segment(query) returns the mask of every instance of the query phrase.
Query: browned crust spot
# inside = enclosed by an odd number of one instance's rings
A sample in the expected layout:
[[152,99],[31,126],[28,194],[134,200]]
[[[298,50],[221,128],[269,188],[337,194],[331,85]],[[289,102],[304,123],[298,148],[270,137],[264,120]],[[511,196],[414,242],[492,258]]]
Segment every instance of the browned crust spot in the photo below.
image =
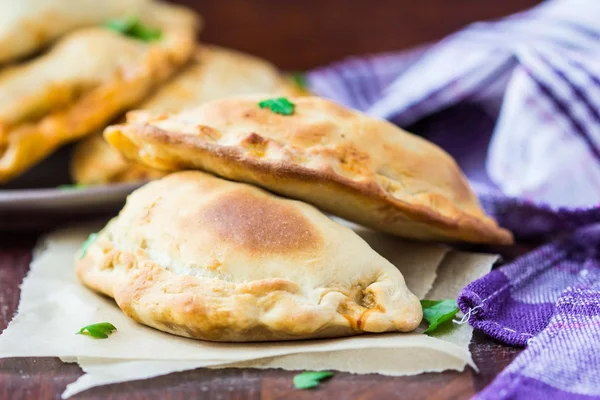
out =
[[241,189],[221,196],[215,201],[208,205],[200,217],[202,226],[206,229],[214,232],[224,241],[250,252],[263,254],[270,253],[286,254],[292,252],[314,249],[321,245],[321,239],[318,233],[307,218],[290,205],[279,202],[265,196],[258,197]]

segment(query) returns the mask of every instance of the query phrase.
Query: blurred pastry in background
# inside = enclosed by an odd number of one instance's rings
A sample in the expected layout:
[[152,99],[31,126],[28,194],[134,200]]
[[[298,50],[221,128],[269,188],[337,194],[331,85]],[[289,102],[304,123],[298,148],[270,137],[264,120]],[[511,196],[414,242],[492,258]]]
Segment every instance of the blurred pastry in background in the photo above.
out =
[[333,214],[383,232],[420,240],[462,241],[478,243],[505,244],[512,243],[512,235],[485,214],[462,172],[453,158],[435,144],[403,130],[387,121],[376,119],[318,97],[274,97],[267,95],[246,95],[217,100],[177,113],[167,114],[142,111],[128,113],[126,124],[108,127],[104,132],[105,138],[128,158],[165,171],[192,169],[204,170],[229,179],[253,184],[288,197],[305,201]]
[[[281,74],[276,67],[264,60],[241,52],[212,45],[202,45],[198,48],[192,61],[184,70],[158,89],[159,90],[138,108],[158,113],[179,111],[209,101],[233,95],[268,93],[285,96],[306,94],[306,90]],[[103,139],[101,133],[84,139],[76,145],[71,164],[71,174],[74,181],[80,184],[100,184],[153,179],[164,175],[165,172],[127,161]]]
[[73,150],[71,160],[71,175],[74,182],[81,185],[90,185],[114,183],[144,181],[156,179],[168,174],[166,172],[139,164],[127,161],[120,153],[109,145],[100,132],[85,138],[79,142]]
[[62,0],[2,0],[0,4],[0,64],[19,59],[39,50],[66,33],[79,28],[102,24],[110,19],[123,18],[139,14],[151,2],[147,0],[78,0],[74,1]]
[[213,45],[201,44],[196,52],[192,63],[185,69],[160,88],[149,100],[143,103],[142,109],[154,112],[174,112],[210,101],[233,95],[238,95],[262,93],[278,93],[284,95],[295,95],[299,90],[289,80],[285,79],[277,68],[267,61],[246,53]]
[[241,342],[284,340],[346,336],[369,332],[407,332],[416,329],[423,316],[419,300],[410,292],[400,271],[376,252],[352,230],[332,220],[311,205],[283,198],[249,185],[229,181],[197,171],[186,171],[173,174],[144,186],[130,195],[124,208],[89,244],[76,261],[76,272],[81,281],[90,288],[113,298],[125,314],[139,322],[169,333],[203,340]]
[[61,145],[97,131],[123,112],[133,107],[190,59],[201,20],[193,12],[184,7],[155,2],[145,7],[140,15],[122,20],[113,20],[103,27],[91,27],[74,31],[61,39],[45,53],[22,64],[0,70],[0,184],[19,175],[50,154]]

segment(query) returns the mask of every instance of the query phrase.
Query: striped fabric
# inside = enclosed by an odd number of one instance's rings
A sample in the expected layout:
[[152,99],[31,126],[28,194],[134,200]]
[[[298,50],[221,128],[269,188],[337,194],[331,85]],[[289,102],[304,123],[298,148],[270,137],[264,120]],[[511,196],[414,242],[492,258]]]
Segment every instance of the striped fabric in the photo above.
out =
[[[376,116],[392,120],[405,127],[450,107],[467,104],[476,104],[497,122],[493,130],[485,167],[492,183],[507,195],[544,203],[552,207],[571,206],[589,208],[600,203],[600,16],[600,2],[593,0],[557,0],[546,2],[536,8],[498,22],[476,23],[429,48],[403,53],[354,59],[313,71],[308,78],[311,86],[319,94]],[[448,127],[455,140],[461,141],[462,131]],[[554,150],[558,147],[563,149],[560,159]]]
[[478,395],[478,399],[600,399],[600,0],[549,0],[532,9],[499,21],[476,23],[436,44],[407,52],[359,57],[312,71],[308,77],[309,86],[318,94],[375,116],[388,119],[440,145],[453,155],[469,178],[485,209],[520,239],[549,240],[547,244],[469,285],[459,296],[459,306],[474,327],[503,342],[527,348],[488,388]]

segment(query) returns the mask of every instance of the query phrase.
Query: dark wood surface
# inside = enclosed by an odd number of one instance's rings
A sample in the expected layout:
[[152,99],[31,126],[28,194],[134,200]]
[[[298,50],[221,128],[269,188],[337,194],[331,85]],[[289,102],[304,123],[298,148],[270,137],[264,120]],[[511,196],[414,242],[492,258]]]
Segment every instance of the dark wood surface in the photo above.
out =
[[423,1],[401,0],[228,0],[171,0],[192,7],[204,15],[205,27],[200,37],[202,41],[237,48],[265,58],[288,70],[300,70],[323,65],[351,55],[404,49],[439,39],[473,21],[498,18],[529,7],[541,0],[427,0]]
[[[333,379],[310,391],[298,391],[292,388],[292,379],[295,373],[277,370],[210,370],[202,369],[172,374],[148,380],[111,385],[92,389],[75,396],[74,399],[121,399],[125,400],[144,399],[221,399],[225,400],[242,399],[371,399],[375,400],[397,398],[414,399],[467,399],[485,387],[521,350],[497,343],[476,332],[470,347],[474,359],[480,370],[478,374],[469,367],[463,372],[451,371],[407,377],[389,377],[377,375],[355,375],[337,372]],[[68,383],[72,382],[83,373],[76,364],[64,364],[56,358],[12,358],[0,360],[0,400],[41,400],[60,399],[60,395]],[[17,309],[19,296],[19,285],[27,271],[36,237],[31,235],[5,235],[0,235],[0,331],[4,330]]]

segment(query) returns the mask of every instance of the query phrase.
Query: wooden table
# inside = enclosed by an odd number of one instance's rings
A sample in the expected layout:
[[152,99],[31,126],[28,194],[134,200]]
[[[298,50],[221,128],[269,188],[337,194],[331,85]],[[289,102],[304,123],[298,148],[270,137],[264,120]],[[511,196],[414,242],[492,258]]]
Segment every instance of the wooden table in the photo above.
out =
[[[389,377],[377,375],[353,375],[346,373],[337,373],[333,379],[320,385],[317,390],[303,391],[294,390],[291,380],[296,373],[277,370],[197,370],[171,374],[150,380],[138,381],[95,388],[77,395],[74,399],[166,399],[287,399],[390,399],[394,398],[413,399],[467,399],[490,383],[497,374],[516,357],[520,350],[502,345],[476,332],[470,347],[475,362],[480,370],[479,375],[469,367],[463,372],[448,372],[407,377]],[[64,364],[57,358],[0,359],[0,400],[35,400],[58,399],[67,384],[73,381],[83,373],[76,364]],[[34,234],[21,235],[0,235],[0,331],[5,329],[17,309],[19,297],[19,285],[26,274],[31,257],[31,250],[37,238]]]

